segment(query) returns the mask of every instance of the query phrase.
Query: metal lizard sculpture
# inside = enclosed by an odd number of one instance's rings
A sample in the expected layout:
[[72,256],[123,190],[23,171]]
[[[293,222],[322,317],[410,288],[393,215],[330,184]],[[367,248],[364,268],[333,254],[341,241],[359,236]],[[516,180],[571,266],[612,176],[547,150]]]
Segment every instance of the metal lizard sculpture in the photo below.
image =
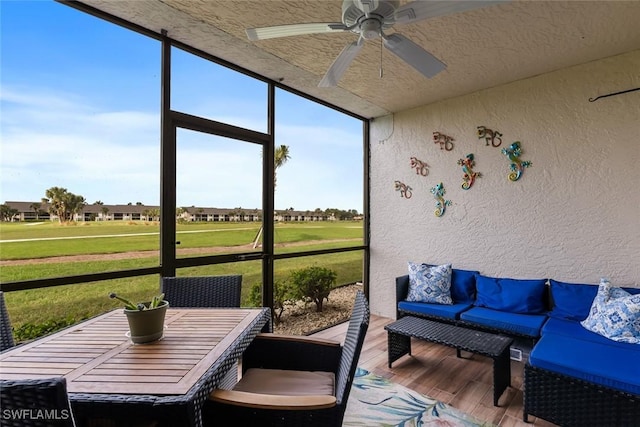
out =
[[442,182],[435,186],[430,190],[434,196],[437,201],[436,205],[436,209],[434,212],[435,216],[440,217],[444,214],[447,206],[451,205],[451,200],[445,200],[443,196],[446,192]]
[[462,189],[467,190],[473,185],[477,177],[481,177],[481,173],[477,172],[474,172],[472,168],[475,166],[474,155],[469,153],[464,159],[459,159],[457,164],[462,166],[462,169],[464,173],[463,178]]
[[395,183],[395,190],[400,192],[401,197],[407,198],[407,199],[411,198],[412,194],[412,188],[409,186],[401,182],[396,180]]
[[477,126],[477,134],[479,139],[485,139],[487,147],[490,143],[494,147],[498,147],[501,145],[502,141],[501,137],[502,135],[500,132],[487,128],[484,126]]
[[416,174],[422,175],[423,176],[427,176],[429,172],[428,167],[428,165],[424,162],[420,160],[415,157],[411,157],[410,160],[410,164],[411,168],[415,168],[416,170]]
[[512,181],[518,181],[522,174],[524,169],[529,167],[533,164],[529,161],[521,161],[519,158],[522,152],[519,141],[516,141],[509,146],[509,148],[504,148],[500,151],[504,154],[507,155],[510,161],[512,162],[510,166],[511,172],[508,176],[508,179]]

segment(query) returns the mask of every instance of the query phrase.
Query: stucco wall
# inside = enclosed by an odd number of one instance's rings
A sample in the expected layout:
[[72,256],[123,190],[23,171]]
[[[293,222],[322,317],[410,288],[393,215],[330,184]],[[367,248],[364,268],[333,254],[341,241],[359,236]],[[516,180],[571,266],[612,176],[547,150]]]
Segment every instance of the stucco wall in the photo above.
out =
[[[640,285],[640,91],[588,102],[590,97],[640,86],[640,54],[640,50],[562,70],[374,120],[371,131],[371,271],[370,293],[372,313],[395,317],[394,278],[407,272],[406,262],[452,263],[454,268],[473,269],[490,276],[521,278],[551,278],[562,281],[597,284],[601,276],[608,276],[614,285]],[[510,162],[500,150],[520,140],[523,151],[521,159],[533,162],[518,182],[507,180]],[[469,153],[475,154],[476,171],[482,174],[470,190],[461,189],[463,171],[456,162]],[[442,217],[434,216],[435,200],[429,189],[442,181],[446,190],[445,198],[452,202]],[[482,125],[503,133],[501,146],[495,149],[476,137],[476,127]],[[431,139],[435,130],[455,138],[453,151],[442,150]],[[429,176],[421,177],[409,166],[412,155],[429,164]],[[402,198],[393,186],[396,179],[413,188],[411,199]]]

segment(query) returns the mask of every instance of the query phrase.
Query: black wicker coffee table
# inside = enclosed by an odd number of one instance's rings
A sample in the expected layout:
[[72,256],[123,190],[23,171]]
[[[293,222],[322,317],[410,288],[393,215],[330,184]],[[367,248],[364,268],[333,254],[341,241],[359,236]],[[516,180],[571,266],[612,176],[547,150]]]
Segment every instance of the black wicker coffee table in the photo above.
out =
[[421,339],[455,348],[459,358],[461,350],[493,358],[494,392],[494,405],[498,407],[498,400],[507,387],[510,386],[511,372],[510,367],[509,348],[513,340],[512,338],[453,325],[410,316],[406,316],[384,327],[388,332],[388,362],[390,369],[392,363],[405,354],[411,355],[411,337]]

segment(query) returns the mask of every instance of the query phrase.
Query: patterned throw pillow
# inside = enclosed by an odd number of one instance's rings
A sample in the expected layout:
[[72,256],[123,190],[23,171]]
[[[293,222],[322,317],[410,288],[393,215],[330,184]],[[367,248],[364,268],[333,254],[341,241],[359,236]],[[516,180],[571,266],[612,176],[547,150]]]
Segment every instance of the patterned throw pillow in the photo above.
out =
[[588,317],[581,323],[586,329],[599,334],[615,341],[636,344],[640,344],[640,294],[633,295],[622,289],[612,287],[607,280],[602,279],[596,296],[594,300]]
[[452,269],[450,264],[435,266],[429,266],[425,264],[420,264],[408,262],[409,280],[409,287],[406,301],[415,302],[422,302],[452,305],[451,291],[450,293]]

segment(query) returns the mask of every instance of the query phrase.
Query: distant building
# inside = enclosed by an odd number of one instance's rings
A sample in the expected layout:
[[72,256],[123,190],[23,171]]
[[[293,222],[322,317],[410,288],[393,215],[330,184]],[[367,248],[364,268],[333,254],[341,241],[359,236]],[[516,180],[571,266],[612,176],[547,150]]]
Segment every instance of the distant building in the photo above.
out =
[[[150,221],[159,220],[160,206],[135,205],[131,204],[124,205],[90,204],[84,207],[81,213],[75,216],[75,221]],[[263,216],[260,209],[196,207],[179,207],[176,219],[192,222],[252,222],[261,221]],[[57,220],[57,216],[48,214],[49,204],[45,203],[33,202],[8,201],[4,203],[19,212],[12,220],[16,221]],[[335,216],[315,211],[276,210],[273,217],[277,221],[287,222],[336,221]],[[38,213],[33,209],[33,205],[41,205]]]

